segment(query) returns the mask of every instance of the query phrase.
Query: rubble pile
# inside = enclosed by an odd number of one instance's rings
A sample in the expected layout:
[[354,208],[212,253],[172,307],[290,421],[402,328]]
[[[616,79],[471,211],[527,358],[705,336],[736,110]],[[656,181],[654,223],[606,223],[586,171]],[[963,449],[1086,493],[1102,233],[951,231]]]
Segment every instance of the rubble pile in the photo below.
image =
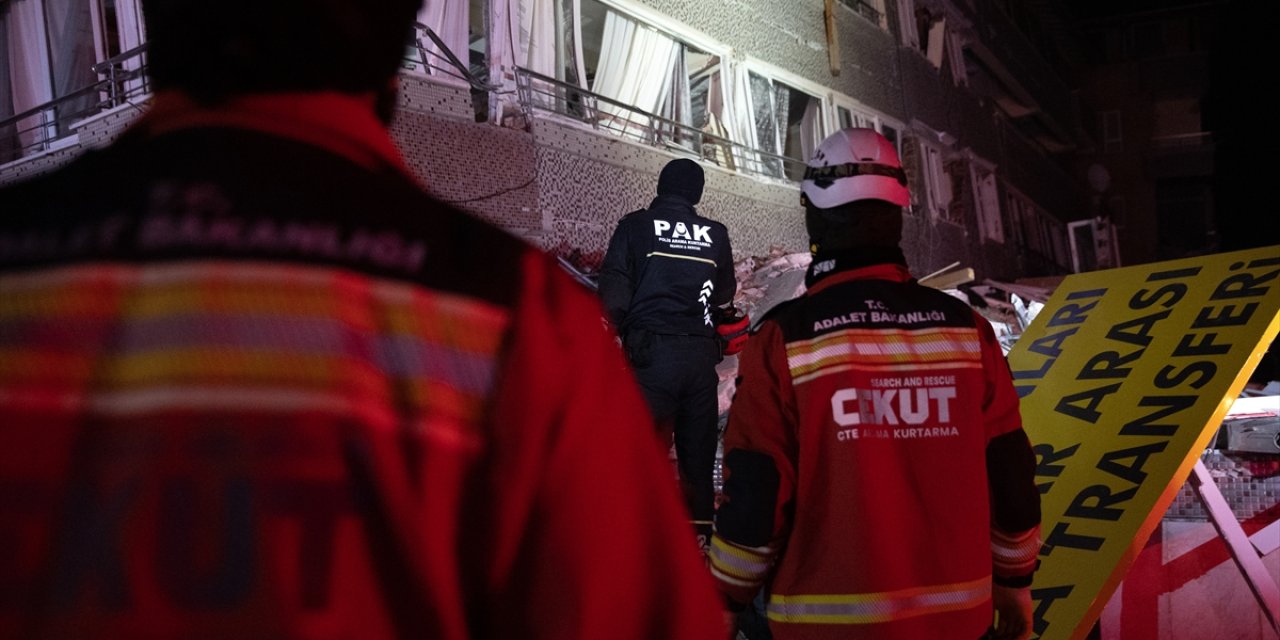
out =
[[[738,289],[733,304],[749,317],[753,329],[768,311],[778,304],[801,295],[804,290],[804,276],[811,260],[810,253],[787,253],[780,247],[773,247],[767,256],[745,258],[734,263]],[[734,383],[737,373],[737,356],[727,356],[717,368],[720,382],[718,389],[719,405],[722,427],[735,389]]]

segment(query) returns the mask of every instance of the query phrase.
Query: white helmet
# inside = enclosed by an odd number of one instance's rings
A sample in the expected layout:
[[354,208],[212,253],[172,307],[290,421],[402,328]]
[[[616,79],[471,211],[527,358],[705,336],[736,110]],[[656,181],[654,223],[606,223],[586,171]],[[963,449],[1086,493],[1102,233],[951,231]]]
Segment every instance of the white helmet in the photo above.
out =
[[812,205],[821,209],[827,209],[858,200],[874,199],[881,200],[900,206],[909,206],[910,198],[905,173],[893,144],[875,130],[867,128],[847,128],[836,132],[823,141],[810,159],[801,185],[802,191]]

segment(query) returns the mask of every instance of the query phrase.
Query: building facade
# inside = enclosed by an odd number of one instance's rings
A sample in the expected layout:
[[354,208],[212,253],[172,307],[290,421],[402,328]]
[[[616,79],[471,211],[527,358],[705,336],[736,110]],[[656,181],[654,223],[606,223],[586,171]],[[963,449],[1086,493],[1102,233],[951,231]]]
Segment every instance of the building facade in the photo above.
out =
[[[913,190],[904,236],[909,261],[920,276],[957,265],[974,268],[979,282],[1061,274],[1113,265],[1112,230],[1098,220],[1086,186],[1071,170],[1071,154],[1089,145],[1064,68],[1071,64],[1049,2],[1028,14],[1023,4],[1004,0],[806,0],[786,4],[759,0],[443,0],[424,8],[416,42],[406,49],[400,108],[392,130],[410,165],[430,192],[589,268],[599,260],[616,220],[650,201],[659,168],[674,157],[693,157],[707,169],[707,188],[700,211],[727,224],[739,256],[806,250],[798,187],[804,159],[824,136],[843,126],[873,126],[898,144]],[[142,111],[147,99],[144,33],[136,0],[7,0],[0,2],[0,99],[0,185],[58,166],[88,147],[106,143]]]

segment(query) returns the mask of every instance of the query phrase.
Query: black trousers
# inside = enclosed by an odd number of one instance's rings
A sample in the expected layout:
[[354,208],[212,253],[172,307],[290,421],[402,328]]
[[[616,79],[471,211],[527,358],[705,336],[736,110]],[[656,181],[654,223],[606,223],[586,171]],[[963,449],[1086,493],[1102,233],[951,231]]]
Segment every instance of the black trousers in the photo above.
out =
[[692,520],[710,523],[714,513],[713,471],[717,444],[718,401],[717,396],[718,379],[715,368],[721,357],[719,344],[715,337],[653,334],[640,330],[628,332],[626,345],[635,375],[659,428],[673,430],[679,477]]

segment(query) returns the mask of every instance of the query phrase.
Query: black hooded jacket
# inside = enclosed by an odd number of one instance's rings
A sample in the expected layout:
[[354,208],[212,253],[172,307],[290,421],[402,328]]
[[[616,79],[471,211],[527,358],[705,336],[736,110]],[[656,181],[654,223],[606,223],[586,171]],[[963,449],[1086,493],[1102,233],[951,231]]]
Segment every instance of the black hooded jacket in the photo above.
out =
[[654,333],[715,336],[716,309],[730,303],[736,290],[731,248],[726,227],[721,223],[699,216],[687,199],[678,195],[667,194],[656,197],[647,209],[633,212],[623,217],[612,236],[599,279],[599,291],[610,320],[621,336],[634,329],[643,329]]

